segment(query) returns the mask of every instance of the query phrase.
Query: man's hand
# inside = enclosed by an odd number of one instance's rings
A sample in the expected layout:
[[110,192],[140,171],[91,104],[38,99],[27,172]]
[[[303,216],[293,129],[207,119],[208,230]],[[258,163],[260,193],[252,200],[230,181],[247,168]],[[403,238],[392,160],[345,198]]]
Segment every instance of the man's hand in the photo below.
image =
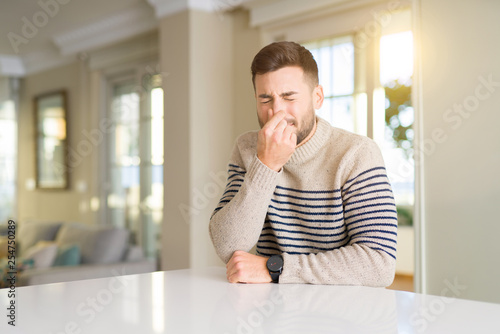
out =
[[227,278],[230,283],[270,283],[272,280],[266,265],[268,258],[251,254],[243,251],[235,251],[233,255],[226,266],[227,270]]
[[284,111],[280,111],[273,116],[272,114],[272,110],[269,110],[267,122],[258,133],[257,152],[257,156],[262,163],[269,167],[269,168],[279,172],[284,164],[288,161],[295,150],[297,143],[297,137],[294,131],[294,127],[288,124],[285,118],[286,114]]

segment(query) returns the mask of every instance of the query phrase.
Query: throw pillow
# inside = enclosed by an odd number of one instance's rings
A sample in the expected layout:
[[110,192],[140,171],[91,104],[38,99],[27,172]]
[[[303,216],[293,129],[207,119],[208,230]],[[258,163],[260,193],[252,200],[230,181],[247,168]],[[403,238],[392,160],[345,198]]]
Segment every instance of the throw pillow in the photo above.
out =
[[43,242],[39,242],[34,246],[26,250],[22,256],[26,259],[32,259],[34,262],[34,268],[47,268],[52,266],[55,260],[57,253],[57,246],[55,243]]
[[17,233],[18,242],[16,242],[17,252],[17,256],[24,256],[23,253],[33,246],[37,244],[38,241],[43,240],[54,240],[59,229],[62,224],[61,222],[27,222],[19,224],[19,229]]
[[53,266],[76,266],[80,264],[81,260],[81,256],[80,247],[77,245],[71,245],[67,246],[64,246],[60,248],[58,252],[55,260]]

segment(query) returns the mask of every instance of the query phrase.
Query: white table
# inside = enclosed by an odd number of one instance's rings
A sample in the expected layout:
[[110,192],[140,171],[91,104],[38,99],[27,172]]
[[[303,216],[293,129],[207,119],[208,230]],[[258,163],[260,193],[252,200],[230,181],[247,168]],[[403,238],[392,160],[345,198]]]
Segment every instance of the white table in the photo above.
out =
[[45,334],[102,333],[219,333],[288,333],[357,333],[500,333],[500,305],[366,287],[269,284],[252,285],[227,283],[224,268],[210,268],[202,270],[181,270],[34,286],[16,288],[16,327],[9,326],[6,309],[10,302],[5,289],[0,290],[0,333],[41,333]]

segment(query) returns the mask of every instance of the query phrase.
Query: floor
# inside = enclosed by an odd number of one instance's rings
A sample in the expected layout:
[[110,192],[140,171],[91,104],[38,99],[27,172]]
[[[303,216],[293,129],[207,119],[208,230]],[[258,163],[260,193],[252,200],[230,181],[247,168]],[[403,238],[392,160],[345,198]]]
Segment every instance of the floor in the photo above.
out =
[[395,278],[393,282],[388,288],[389,289],[405,291],[413,292],[414,291],[413,286],[413,276],[409,275],[404,275],[396,274]]

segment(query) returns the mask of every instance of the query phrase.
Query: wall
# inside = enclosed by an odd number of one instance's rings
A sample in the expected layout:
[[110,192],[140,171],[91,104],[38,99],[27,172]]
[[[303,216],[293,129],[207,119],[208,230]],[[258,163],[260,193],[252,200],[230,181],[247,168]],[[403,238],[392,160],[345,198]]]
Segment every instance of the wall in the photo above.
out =
[[234,128],[233,135],[234,140],[240,135],[245,132],[260,129],[256,112],[256,104],[252,82],[250,68],[252,60],[257,53],[263,46],[261,40],[261,35],[259,29],[249,27],[249,13],[244,10],[237,10],[232,12],[233,24],[233,50],[234,68],[233,81],[234,79],[233,124]]
[[208,234],[208,224],[212,211],[216,206],[225,185],[227,162],[232,146],[233,126],[232,53],[232,21],[230,17],[222,17],[215,13],[207,13],[194,10],[189,10],[163,18],[160,24],[160,61],[162,69],[170,74],[163,82],[165,117],[164,222],[162,228],[162,247],[161,256],[162,270],[197,267],[221,263],[215,253]]
[[422,85],[421,95],[424,143],[420,149],[424,159],[423,171],[424,175],[425,207],[424,263],[426,292],[439,295],[452,283],[459,287],[454,292],[447,292],[449,296],[500,303],[500,267],[496,258],[500,251],[498,239],[500,232],[498,205],[500,201],[500,133],[497,128],[500,123],[500,46],[498,41],[500,2],[484,0],[478,1],[420,0],[421,45]]
[[74,188],[78,182],[88,178],[86,166],[87,161],[83,161],[70,171],[69,176],[70,189],[66,190],[30,190],[26,188],[26,181],[35,179],[35,135],[33,101],[34,96],[40,94],[62,89],[66,89],[68,94],[67,129],[69,147],[74,148],[80,139],[82,123],[83,111],[80,107],[80,66],[78,62],[23,78],[20,100],[19,121],[19,142],[18,181],[18,218],[20,222],[27,220],[48,220],[81,221],[80,204],[81,194]]

